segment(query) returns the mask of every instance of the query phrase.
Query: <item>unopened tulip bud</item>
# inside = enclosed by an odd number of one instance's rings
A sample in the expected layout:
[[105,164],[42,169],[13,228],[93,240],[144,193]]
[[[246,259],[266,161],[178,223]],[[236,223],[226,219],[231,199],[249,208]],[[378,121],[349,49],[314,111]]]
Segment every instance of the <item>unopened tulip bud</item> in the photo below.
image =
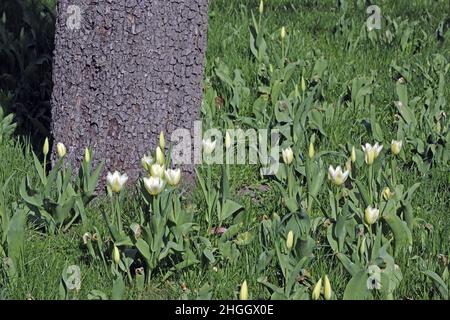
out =
[[248,289],[247,282],[245,279],[241,286],[239,297],[240,300],[248,300]]
[[366,238],[365,235],[362,239],[361,245],[360,248],[360,255],[363,256],[365,255],[366,249]]
[[48,156],[47,155],[49,151],[49,142],[48,138],[46,138],[43,146],[43,152],[44,156]]
[[313,290],[312,295],[312,299],[315,300],[319,300],[321,291],[322,289],[322,278],[320,278],[316,284]]
[[302,75],[301,82],[301,88],[302,92],[305,92],[306,90],[306,85],[304,77]]
[[225,141],[225,145],[226,149],[229,149],[230,148],[232,144],[231,137],[228,131],[226,132]]
[[286,245],[289,251],[290,250],[291,250],[293,246],[294,242],[294,235],[292,230],[290,231],[289,231],[287,236]]
[[120,253],[118,247],[115,245],[114,244],[113,251],[113,261],[117,264],[119,264],[120,260]]
[[262,15],[264,11],[264,4],[263,0],[260,1],[259,9],[259,13]]
[[352,163],[355,163],[356,161],[356,151],[354,145],[352,148],[351,155],[351,159]]
[[286,36],[286,28],[283,26],[281,29],[280,35],[282,40],[284,40],[284,39]]
[[59,142],[57,145],[57,152],[59,157],[61,158],[65,156],[67,151],[65,145],[63,143]]
[[315,152],[314,144],[311,142],[310,141],[309,148],[309,158],[312,159],[314,158]]
[[165,139],[163,131],[161,131],[159,138],[159,145],[162,150],[164,150],[165,146]]
[[164,163],[164,155],[160,147],[158,146],[156,149],[156,161],[159,165],[163,165]]
[[89,148],[86,147],[85,150],[85,162],[87,162],[87,163],[91,161],[91,153],[89,149]]
[[327,275],[325,275],[324,278],[324,296],[325,300],[330,300],[332,295],[332,290],[331,285],[329,279]]
[[393,155],[398,155],[400,153],[402,146],[402,141],[400,140],[401,141],[392,140],[391,145],[391,151]]
[[390,199],[394,194],[393,191],[392,193],[389,187],[385,187],[383,190],[382,195],[383,197],[386,201]]
[[294,158],[292,149],[289,146],[289,148],[282,150],[282,154],[283,160],[286,165],[290,165],[293,161]]
[[378,220],[379,214],[379,210],[370,206],[365,209],[365,221],[368,225],[372,225],[373,224]]

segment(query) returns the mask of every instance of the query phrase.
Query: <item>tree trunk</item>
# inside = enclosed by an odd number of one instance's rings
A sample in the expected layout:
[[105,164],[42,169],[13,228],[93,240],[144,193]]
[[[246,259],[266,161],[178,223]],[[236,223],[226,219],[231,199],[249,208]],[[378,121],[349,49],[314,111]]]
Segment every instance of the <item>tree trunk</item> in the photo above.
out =
[[52,100],[52,134],[55,142],[63,142],[68,149],[67,160],[76,164],[82,157],[85,146],[91,146],[97,158],[105,159],[105,170],[126,172],[132,180],[136,179],[141,171],[140,158],[157,146],[160,131],[164,131],[167,139],[175,128],[186,128],[193,132],[193,121],[198,119],[202,95],[202,86],[207,27],[208,0],[58,0],[53,75],[54,86]]

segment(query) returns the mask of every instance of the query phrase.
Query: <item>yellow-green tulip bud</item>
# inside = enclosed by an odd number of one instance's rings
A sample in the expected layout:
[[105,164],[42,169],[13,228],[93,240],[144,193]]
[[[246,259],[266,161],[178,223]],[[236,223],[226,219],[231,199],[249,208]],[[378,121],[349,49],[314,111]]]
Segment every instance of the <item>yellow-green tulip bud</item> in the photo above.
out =
[[309,158],[312,159],[314,158],[315,152],[314,144],[311,142],[310,141],[309,148]]
[[49,142],[48,138],[46,138],[43,146],[43,152],[44,156],[48,156],[47,155],[49,151]]
[[163,165],[164,163],[164,155],[160,147],[158,146],[156,149],[156,161],[159,165]]
[[117,264],[119,264],[120,260],[120,253],[118,247],[115,245],[114,244],[113,251],[113,261]]
[[153,163],[153,158],[150,156],[146,155],[145,154],[141,160],[141,163],[143,167],[146,171],[150,171],[151,166]]
[[259,10],[259,14],[260,14],[262,15],[264,11],[264,4],[263,0],[260,1]]
[[325,300],[330,300],[332,296],[332,290],[331,285],[329,279],[327,275],[325,275],[324,278],[324,296]]
[[164,150],[165,146],[165,139],[163,131],[161,131],[159,138],[159,145],[162,150]]
[[393,155],[398,155],[400,153],[402,146],[402,141],[400,140],[401,141],[392,140],[391,145],[391,151]]
[[85,150],[85,157],[84,155],[85,162],[89,163],[91,160],[91,153],[89,149],[89,148],[86,147]]
[[242,300],[248,300],[248,289],[247,282],[245,279],[241,286],[240,290],[239,299]]
[[281,28],[280,35],[282,40],[284,40],[286,36],[286,29],[284,26]]
[[226,149],[228,149],[232,146],[232,142],[231,137],[228,131],[226,132],[225,141],[225,145]]
[[286,243],[286,248],[287,246],[288,250],[291,250],[293,246],[294,242],[294,235],[292,230],[288,232]]
[[366,249],[366,239],[365,235],[362,239],[360,247],[360,255],[363,256],[365,255]]
[[57,145],[57,152],[59,157],[61,158],[65,156],[67,151],[65,145],[63,143],[59,142]]
[[302,92],[305,92],[306,90],[306,85],[304,77],[302,75],[301,80],[301,88]]
[[382,192],[382,195],[383,197],[386,201],[390,199],[394,194],[393,191],[392,193],[389,187],[385,187]]
[[356,161],[356,151],[354,145],[352,148],[351,155],[351,159],[352,163],[355,163]]
[[322,288],[322,278],[320,278],[316,284],[313,290],[312,295],[312,299],[315,300],[319,300]]

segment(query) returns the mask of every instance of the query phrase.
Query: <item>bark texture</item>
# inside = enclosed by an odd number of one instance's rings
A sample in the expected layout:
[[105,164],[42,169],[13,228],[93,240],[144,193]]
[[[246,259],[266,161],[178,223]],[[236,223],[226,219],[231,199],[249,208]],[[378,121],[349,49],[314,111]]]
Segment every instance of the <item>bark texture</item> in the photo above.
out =
[[[181,127],[193,130],[193,121],[198,120],[202,94],[202,85],[207,32],[208,0],[58,0],[53,75],[54,86],[52,100],[52,134],[55,142],[63,142],[68,150],[67,159],[73,163],[81,160],[85,146],[92,146],[96,159],[105,159],[105,170],[126,172],[132,180],[136,179],[141,171],[140,158],[158,145],[159,131],[164,131],[168,141],[173,129]],[[75,14],[69,5],[77,5],[81,10],[81,28],[69,28],[68,19],[73,19]]]

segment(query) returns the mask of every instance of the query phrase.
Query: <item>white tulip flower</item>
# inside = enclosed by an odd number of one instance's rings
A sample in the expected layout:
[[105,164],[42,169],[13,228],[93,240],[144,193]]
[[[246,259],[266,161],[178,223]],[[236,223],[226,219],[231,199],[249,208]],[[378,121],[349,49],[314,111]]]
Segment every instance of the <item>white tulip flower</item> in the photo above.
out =
[[289,146],[289,148],[282,150],[282,154],[283,160],[286,165],[290,165],[293,161],[294,157],[292,149]]
[[368,225],[372,225],[373,224],[378,220],[379,216],[379,209],[375,208],[373,208],[370,206],[365,209],[365,221]]
[[165,170],[165,177],[168,184],[172,186],[175,186],[179,184],[181,177],[181,171],[179,168],[174,170],[171,169]]
[[164,165],[160,165],[156,163],[151,165],[150,170],[151,176],[156,177],[163,178],[165,169]]
[[111,191],[116,193],[120,192],[127,181],[129,177],[125,174],[121,175],[118,171],[113,172],[115,173],[108,172],[106,180],[108,185],[111,189]]
[[156,195],[163,191],[164,187],[164,181],[159,177],[153,177],[153,176],[149,178],[143,178],[144,185],[147,191],[152,195]]
[[364,151],[365,156],[365,160],[366,164],[371,165],[378,156],[383,148],[383,145],[378,145],[380,144],[376,143],[373,146],[367,143],[366,142],[365,146],[362,146],[362,150]]
[[330,165],[328,170],[329,176],[330,179],[338,186],[344,184],[347,179],[349,175],[349,170],[345,170],[347,171],[343,172],[341,166],[337,166],[336,169],[332,168],[334,167]]
[[203,139],[202,142],[203,149],[204,153],[208,155],[212,153],[214,150],[216,146],[216,141],[212,141],[211,139]]

